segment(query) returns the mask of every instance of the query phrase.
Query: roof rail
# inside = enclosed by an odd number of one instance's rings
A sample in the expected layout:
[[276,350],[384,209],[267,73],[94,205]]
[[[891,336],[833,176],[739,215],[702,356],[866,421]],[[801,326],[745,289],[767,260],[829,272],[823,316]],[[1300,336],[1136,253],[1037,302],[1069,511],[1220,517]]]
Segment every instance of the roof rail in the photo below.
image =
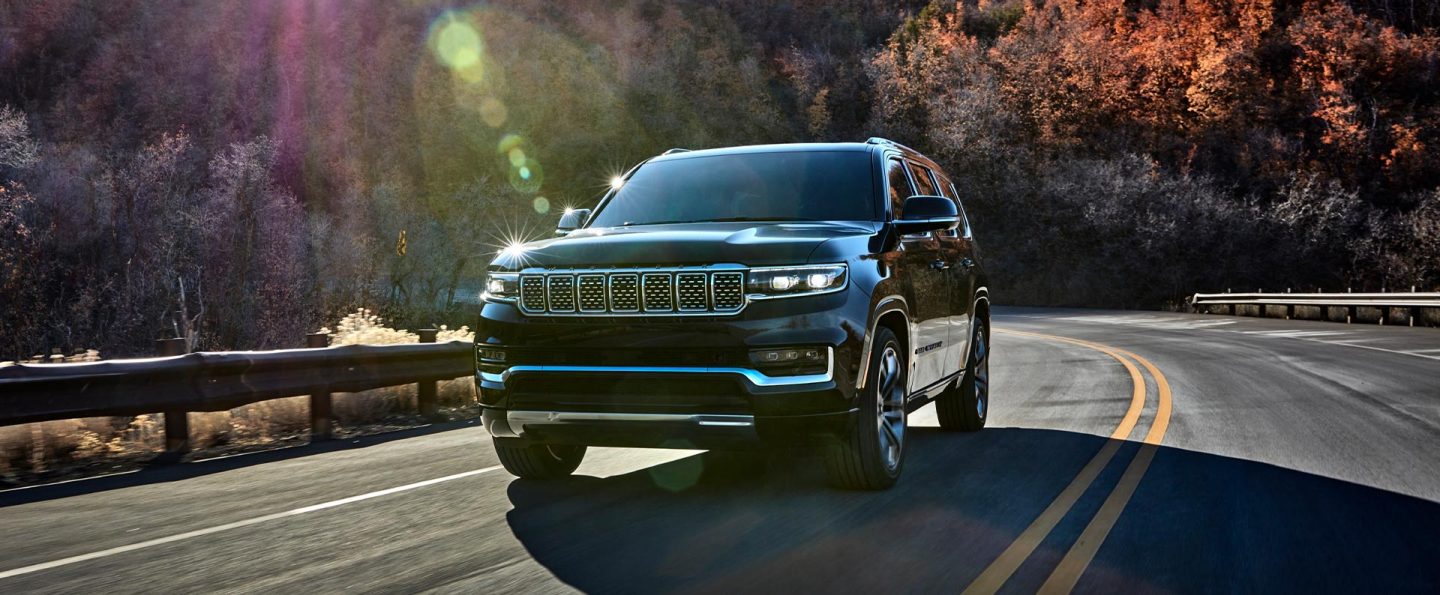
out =
[[668,155],[677,153],[690,152],[690,149],[682,148],[672,148],[661,154],[664,155]]
[[907,146],[885,138],[879,137],[870,137],[865,142],[866,144],[877,145],[882,145],[894,147],[904,150],[917,153],[919,152]]

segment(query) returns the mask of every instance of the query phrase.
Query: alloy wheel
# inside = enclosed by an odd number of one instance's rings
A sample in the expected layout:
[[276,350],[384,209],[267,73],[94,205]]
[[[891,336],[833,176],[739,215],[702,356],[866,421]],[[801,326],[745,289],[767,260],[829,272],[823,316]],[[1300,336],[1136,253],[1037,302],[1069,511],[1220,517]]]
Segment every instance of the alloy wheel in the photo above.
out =
[[887,468],[892,470],[898,467],[904,445],[904,435],[906,428],[906,420],[904,370],[900,357],[894,345],[887,345],[881,357],[876,399],[879,444]]
[[988,402],[988,335],[983,324],[977,328],[975,340],[974,381],[974,390],[976,405],[976,413],[981,420],[985,419]]

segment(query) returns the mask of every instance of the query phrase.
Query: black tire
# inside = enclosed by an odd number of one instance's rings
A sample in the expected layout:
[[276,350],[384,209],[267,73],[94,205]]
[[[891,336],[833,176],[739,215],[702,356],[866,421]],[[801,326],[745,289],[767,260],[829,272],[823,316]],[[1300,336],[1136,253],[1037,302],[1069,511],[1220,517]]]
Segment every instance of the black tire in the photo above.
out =
[[562,478],[569,475],[577,469],[583,458],[586,451],[586,446],[552,445],[537,443],[526,443],[509,439],[495,438],[493,444],[502,466],[510,473],[520,478],[542,480]]
[[906,448],[906,379],[908,375],[908,360],[895,335],[887,328],[879,327],[873,340],[866,387],[858,398],[858,412],[849,431],[825,451],[827,475],[832,486],[842,489],[879,490],[893,486],[901,474]]
[[962,379],[953,387],[936,399],[936,412],[941,428],[946,431],[978,431],[985,426],[989,408],[989,386],[988,359],[990,349],[987,320],[977,317],[972,326],[972,336]]

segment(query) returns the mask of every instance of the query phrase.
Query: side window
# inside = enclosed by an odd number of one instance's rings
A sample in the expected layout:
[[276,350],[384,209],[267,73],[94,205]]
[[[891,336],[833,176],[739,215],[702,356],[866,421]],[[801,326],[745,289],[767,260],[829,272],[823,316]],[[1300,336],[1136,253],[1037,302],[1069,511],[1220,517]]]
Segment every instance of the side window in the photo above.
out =
[[915,181],[917,188],[917,194],[924,195],[940,195],[932,179],[930,170],[923,166],[914,163],[910,163],[911,172]]
[[889,196],[894,217],[898,219],[901,213],[903,202],[914,193],[905,171],[905,167],[902,162],[897,159],[892,159],[888,162],[886,174]]
[[946,196],[955,201],[960,220],[960,224],[958,227],[962,236],[968,238],[972,236],[972,232],[964,208],[952,183],[948,180],[942,180],[940,185]]

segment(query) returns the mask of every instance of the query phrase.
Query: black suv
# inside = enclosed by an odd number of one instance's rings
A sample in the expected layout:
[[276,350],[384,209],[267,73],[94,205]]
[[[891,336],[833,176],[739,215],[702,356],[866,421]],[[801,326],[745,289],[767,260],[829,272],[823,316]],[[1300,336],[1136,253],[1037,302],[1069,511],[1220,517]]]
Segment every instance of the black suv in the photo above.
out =
[[861,143],[767,145],[691,151],[675,149],[643,162],[615,181],[594,210],[567,211],[554,238],[505,248],[489,266],[476,340],[477,376],[485,424],[505,469],[524,478],[551,478],[574,472],[589,445],[736,450],[776,444],[821,446],[832,483],[845,488],[879,489],[893,485],[901,471],[907,445],[907,414],[934,400],[942,429],[972,431],[984,427],[988,405],[989,305],[985,273],[954,185],[935,163],[907,147],[880,138]]

